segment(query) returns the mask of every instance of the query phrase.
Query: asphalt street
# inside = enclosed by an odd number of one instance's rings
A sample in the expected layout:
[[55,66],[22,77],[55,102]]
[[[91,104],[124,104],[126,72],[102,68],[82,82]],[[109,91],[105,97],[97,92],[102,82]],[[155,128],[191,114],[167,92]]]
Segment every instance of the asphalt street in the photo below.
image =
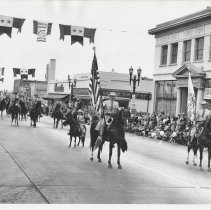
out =
[[102,155],[102,163],[97,163],[96,152],[94,155],[94,162],[90,161],[89,138],[89,125],[85,142],[85,147],[68,148],[69,143],[68,128],[53,128],[53,120],[49,117],[44,116],[35,128],[29,126],[29,121],[19,121],[19,127],[10,125],[10,119],[6,117],[0,121],[0,203],[21,203],[40,204],[44,203],[63,204],[143,204],[211,204],[211,172],[207,172],[207,152],[205,152],[203,161],[204,171],[200,171],[198,166],[195,167],[191,164],[192,152],[190,156],[190,164],[186,166],[185,162],[187,154],[185,146],[176,145],[169,143],[137,136],[133,134],[126,134],[126,138],[128,143],[128,151],[121,154],[121,163],[124,169],[118,169],[117,164],[116,147],[114,150],[112,161],[113,169],[107,168],[108,154],[108,145],[106,142]]

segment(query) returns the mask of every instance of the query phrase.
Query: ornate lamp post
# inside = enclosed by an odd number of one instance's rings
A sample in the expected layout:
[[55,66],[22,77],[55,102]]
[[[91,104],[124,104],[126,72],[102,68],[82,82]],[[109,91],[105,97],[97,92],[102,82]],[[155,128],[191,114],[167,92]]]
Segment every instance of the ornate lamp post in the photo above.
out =
[[71,103],[71,107],[73,107],[73,87],[76,87],[76,84],[77,80],[75,79],[71,79],[69,74],[68,76],[69,90],[71,89],[70,98]]
[[149,106],[149,102],[151,94],[149,91],[147,94],[147,114],[148,112]]
[[138,87],[140,82],[141,77],[141,73],[142,71],[140,67],[137,69],[137,73],[138,79],[135,74],[134,76],[133,74],[133,70],[132,65],[129,70],[129,72],[130,80],[129,78],[130,83],[130,87],[132,82],[133,87],[132,102],[132,110],[135,111],[135,97],[136,85],[138,81]]

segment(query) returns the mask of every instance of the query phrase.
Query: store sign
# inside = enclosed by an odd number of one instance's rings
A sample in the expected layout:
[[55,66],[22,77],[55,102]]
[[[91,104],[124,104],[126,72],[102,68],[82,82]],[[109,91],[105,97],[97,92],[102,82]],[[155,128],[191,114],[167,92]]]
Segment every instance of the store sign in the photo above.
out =
[[64,92],[64,88],[63,84],[61,84],[55,83],[54,86],[54,91],[57,92],[62,92],[63,93]]
[[89,92],[88,88],[73,88],[73,94],[76,95],[89,95]]
[[[110,92],[115,92],[117,97],[128,98],[130,99],[131,98],[133,94],[132,93],[128,91],[114,90],[108,90],[102,89],[102,96],[109,96]],[[136,93],[135,95],[135,99],[143,99],[147,100],[148,98],[149,95],[149,100],[151,100],[151,92],[150,94],[146,93]]]
[[48,83],[48,93],[63,94],[70,94],[71,92],[71,88],[69,88],[69,83],[67,82],[50,82],[52,83]]
[[[116,96],[119,97],[124,98],[131,99],[132,96],[135,99],[133,100],[139,99],[148,100],[148,96],[150,101],[151,99],[151,93],[137,93],[134,95],[130,92],[129,91],[113,90],[101,89],[102,96],[109,96],[110,94],[110,92],[115,92]],[[89,91],[88,88],[73,88],[73,94],[76,95],[82,95],[87,96],[89,95]]]
[[211,88],[205,88],[204,97],[204,99],[211,99]]

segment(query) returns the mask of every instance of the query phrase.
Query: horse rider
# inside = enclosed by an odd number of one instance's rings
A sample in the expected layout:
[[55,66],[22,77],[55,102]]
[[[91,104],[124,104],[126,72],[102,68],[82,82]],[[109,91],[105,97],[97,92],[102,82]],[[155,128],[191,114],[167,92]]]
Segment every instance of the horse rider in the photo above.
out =
[[60,103],[56,103],[55,107],[53,108],[52,117],[53,117],[55,113],[59,111],[61,108],[61,104]]
[[199,109],[196,114],[196,131],[195,136],[198,138],[202,132],[206,121],[207,117],[209,117],[211,114],[210,110],[207,107],[207,102],[205,101],[201,101],[201,103],[200,103],[202,107],[202,109]]
[[190,130],[190,143],[191,143],[195,136],[197,139],[201,134],[203,130],[207,117],[211,115],[211,113],[207,108],[207,102],[205,101],[201,101],[200,103],[202,107],[202,109],[199,109],[196,114],[195,120],[193,121],[193,125],[191,129]]
[[105,113],[104,115],[97,124],[95,129],[99,132],[99,135],[97,140],[98,144],[97,142],[98,146],[101,141],[102,143],[102,136],[106,123],[109,126],[112,122],[113,121],[113,117],[118,111],[119,105],[117,101],[115,101],[116,94],[113,92],[111,92],[109,96],[109,99],[103,102],[104,113]]
[[196,115],[197,123],[198,121],[200,125],[203,126],[205,125],[206,120],[208,116],[210,116],[211,113],[209,109],[208,111],[207,104],[207,102],[205,101],[203,101],[200,103],[202,107],[202,109],[199,109]]
[[84,127],[83,129],[84,119],[83,113],[81,109],[80,108],[77,112],[77,122],[79,126],[80,132],[83,133]]
[[67,111],[65,117],[66,120],[69,121],[70,121],[71,117],[72,119],[72,115],[71,108],[69,107],[67,107]]
[[77,122],[77,108],[74,108],[72,112],[72,117],[75,122]]

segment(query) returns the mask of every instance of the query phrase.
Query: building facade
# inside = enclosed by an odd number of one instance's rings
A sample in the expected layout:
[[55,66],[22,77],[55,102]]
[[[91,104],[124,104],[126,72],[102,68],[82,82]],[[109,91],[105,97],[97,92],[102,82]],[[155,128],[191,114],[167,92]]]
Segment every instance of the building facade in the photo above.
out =
[[[108,99],[110,92],[115,92],[116,96],[115,100],[119,102],[119,106],[127,108],[133,108],[133,105],[137,112],[152,112],[152,102],[151,98],[153,90],[153,83],[152,79],[146,78],[141,79],[139,87],[136,83],[135,100],[132,99],[132,92],[133,90],[132,83],[130,87],[129,78],[129,74],[120,73],[114,72],[107,72],[99,71],[100,82],[102,98],[104,100]],[[75,97],[80,99],[84,103],[89,103],[90,101],[89,93],[90,73],[83,73],[81,74],[75,74],[74,77],[77,81],[76,86],[73,90]]]
[[[151,98],[153,90],[153,83],[152,79],[144,78],[140,81],[140,85],[136,87],[136,100],[132,100],[132,87],[129,82],[129,74],[118,73],[114,72],[105,72],[99,71],[101,89],[102,99],[105,100],[109,98],[110,92],[115,92],[116,96],[115,100],[119,102],[119,106],[127,108],[132,108],[134,103],[135,108],[137,112],[152,112],[152,102]],[[90,73],[83,73],[81,74],[76,74],[72,77],[76,80],[76,86],[71,89],[71,83],[67,80],[60,81],[56,80],[48,82],[48,88],[47,95],[43,98],[47,100],[58,101],[66,102],[71,99],[77,100],[78,99],[82,105],[90,105],[89,87],[90,79]]]
[[157,25],[156,27],[148,31],[149,35],[154,35],[156,40],[155,49],[154,68],[153,72],[154,90],[152,99],[154,104],[153,109],[156,112],[162,112],[177,115],[182,112],[187,113],[188,83],[188,76],[190,71],[196,97],[196,108],[200,110],[200,102],[203,100],[210,102],[211,98],[211,7],[207,7],[206,9],[180,18]]
[[15,82],[14,83],[13,92],[19,97],[23,97],[26,101],[31,100],[37,98],[38,98],[42,99],[45,94],[46,96],[47,92],[47,82],[43,81],[32,80],[28,80],[17,79],[13,81]]

